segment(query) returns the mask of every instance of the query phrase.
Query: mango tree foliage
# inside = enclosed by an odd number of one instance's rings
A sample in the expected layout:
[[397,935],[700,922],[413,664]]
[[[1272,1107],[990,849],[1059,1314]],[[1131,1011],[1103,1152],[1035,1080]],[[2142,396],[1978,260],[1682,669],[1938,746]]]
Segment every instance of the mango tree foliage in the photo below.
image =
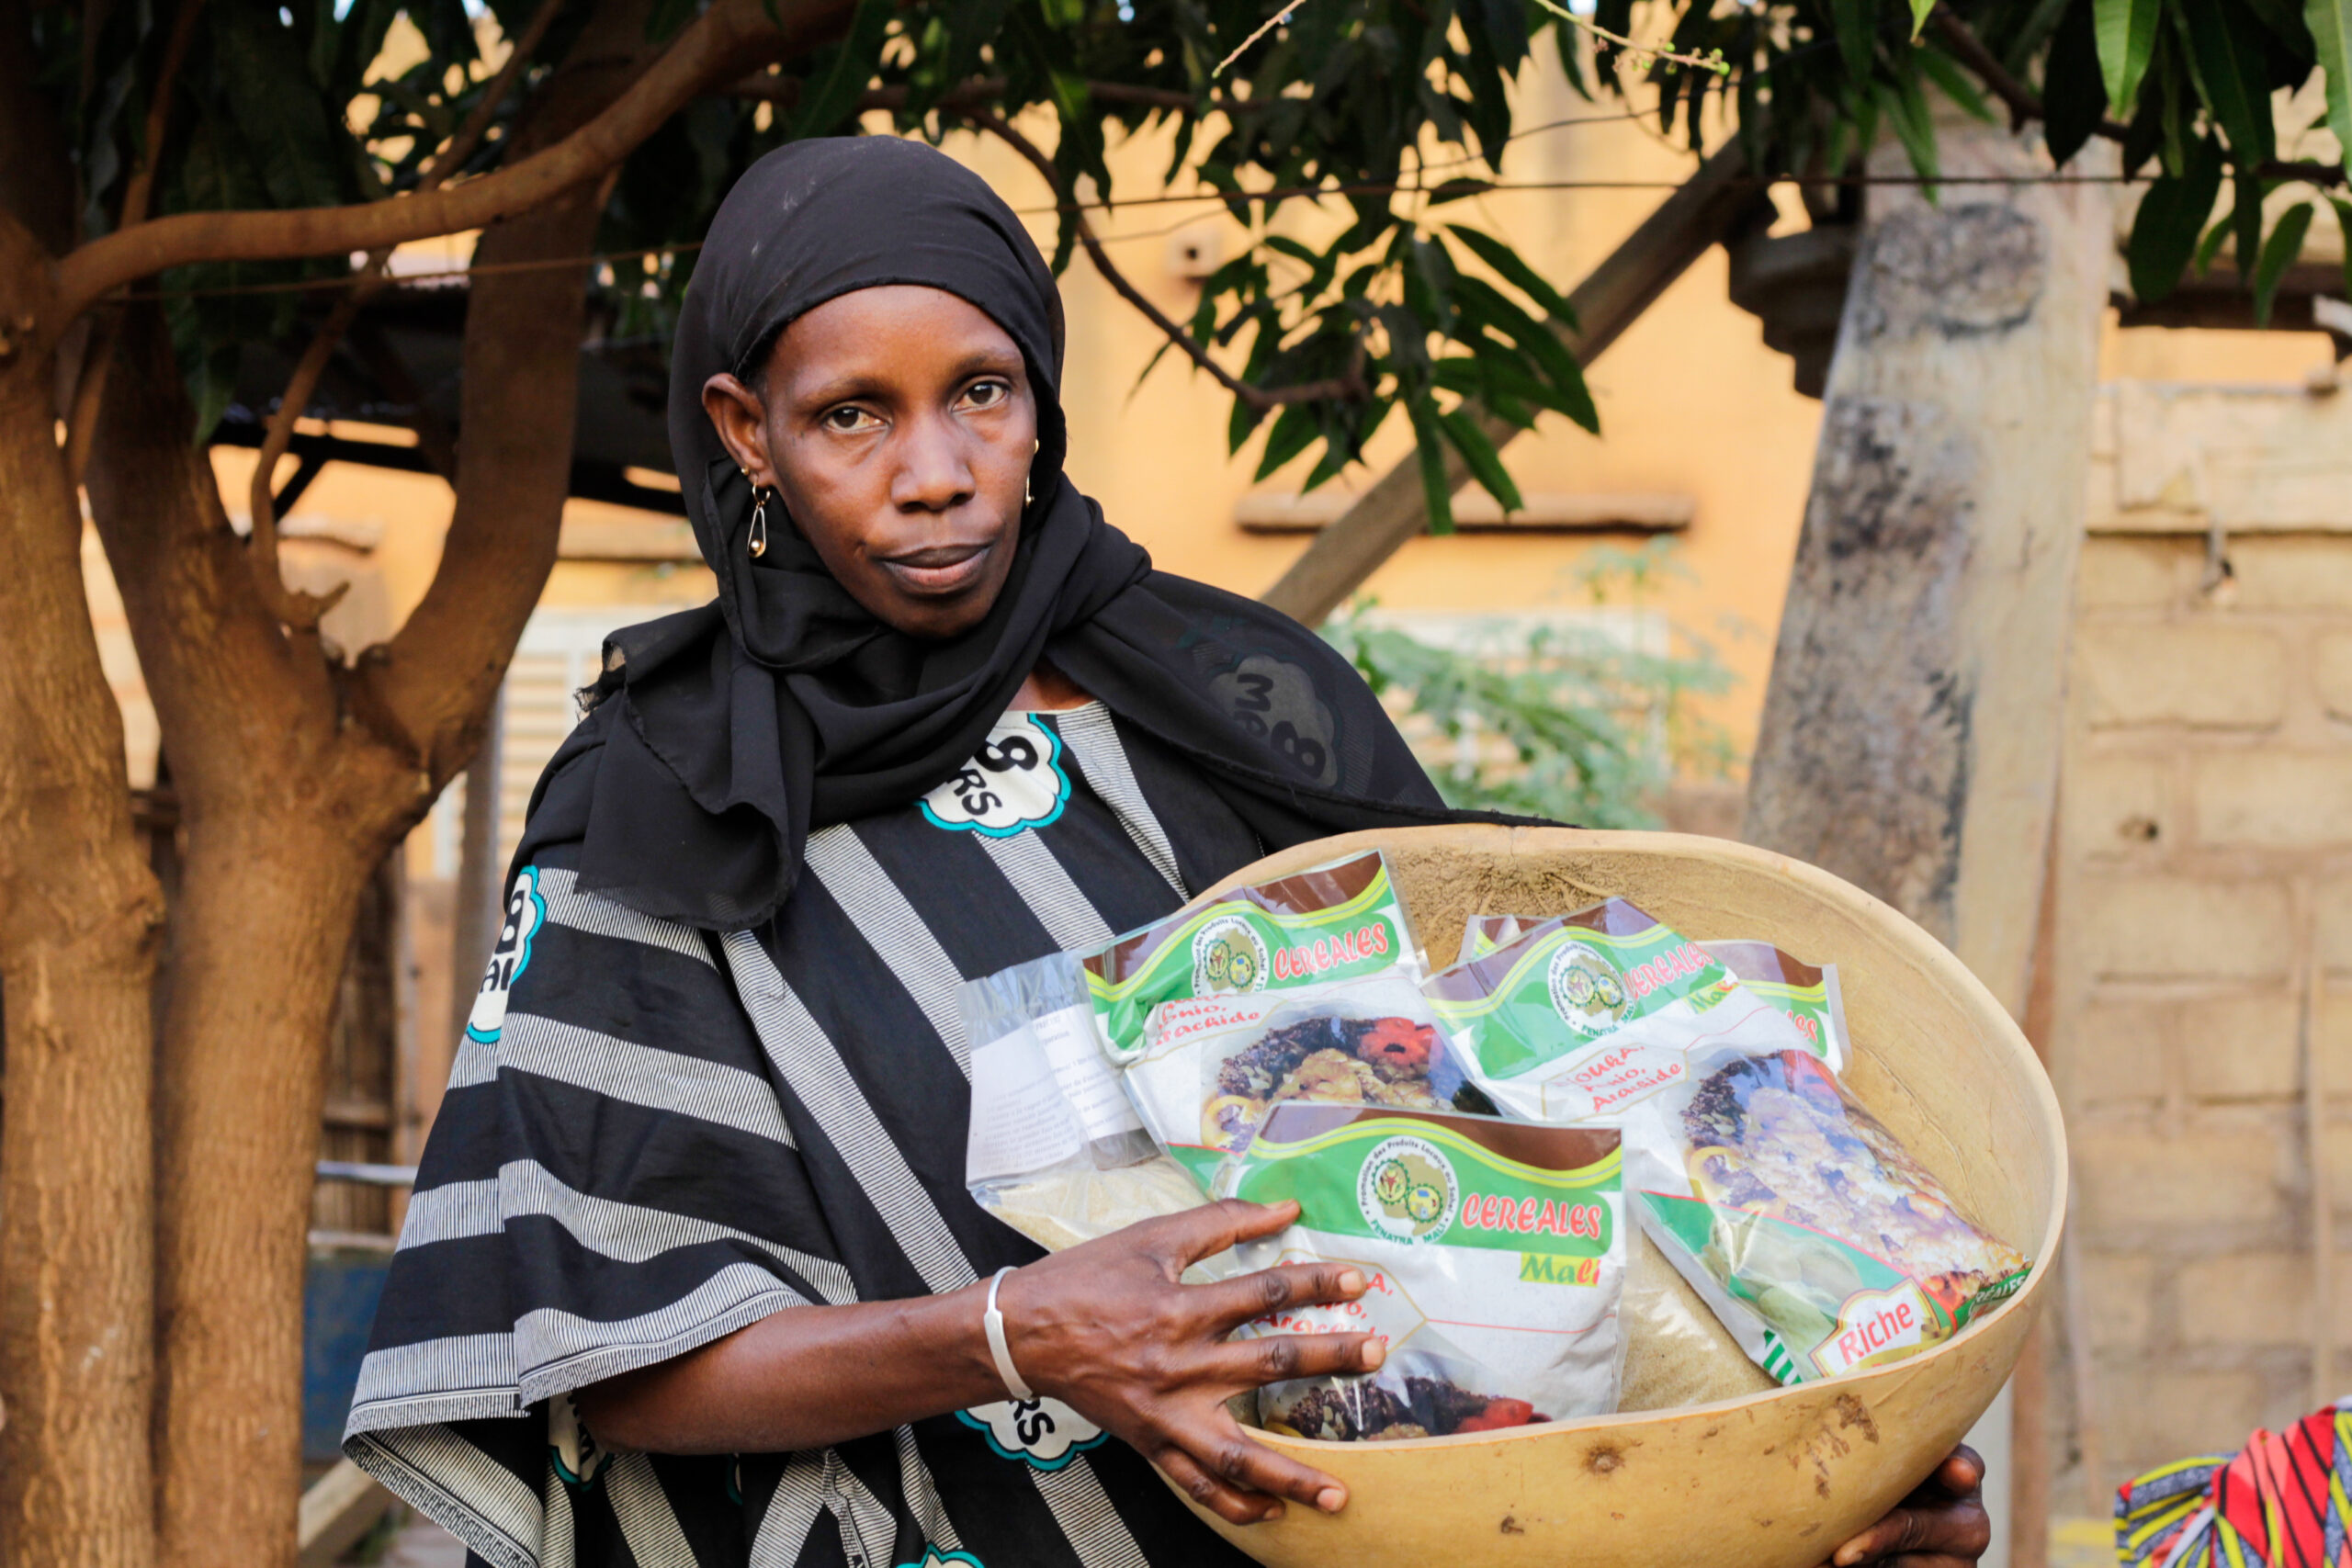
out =
[[[1312,484],[1337,474],[1392,415],[1430,441],[1451,443],[1507,505],[1520,500],[1490,441],[1457,407],[1471,397],[1527,423],[1547,410],[1598,426],[1579,368],[1552,329],[1568,314],[1562,294],[1505,243],[1441,210],[1467,186],[1424,167],[1424,157],[1498,176],[1511,130],[1511,82],[1555,18],[1525,0],[1316,0],[1220,71],[1219,64],[1267,19],[1255,0],[862,0],[832,42],[740,84],[716,84],[629,156],[612,190],[599,250],[692,246],[732,179],[752,159],[794,137],[850,132],[878,105],[905,130],[937,138],[1048,110],[1058,126],[1044,167],[1069,205],[1053,261],[1068,265],[1087,222],[1078,202],[1118,199],[1105,153],[1118,138],[1166,123],[1174,129],[1170,182],[1221,197],[1257,241],[1207,280],[1191,321],[1166,323],[1171,341],[1233,392],[1235,446],[1270,423],[1261,472],[1316,450]],[[289,7],[214,3],[196,16],[165,112],[172,130],[155,174],[155,211],[286,209],[379,199],[401,194],[475,106],[492,74],[481,39],[522,32],[537,0],[496,0],[483,28],[455,0],[304,0]],[[176,6],[39,7],[33,31],[76,139],[85,234],[105,233],[142,157],[142,130],[179,12]],[[352,272],[359,257],[179,266],[160,280],[205,432],[223,412],[243,351],[258,338],[297,344],[333,296],[293,287]],[[691,248],[611,273],[606,285],[622,330],[661,332],[694,266]],[[1337,218],[1310,246],[1273,231],[1283,209],[1313,200]],[[386,39],[402,19],[424,39],[424,55],[396,73],[381,68]],[[563,56],[582,17],[561,13],[537,48],[535,71]],[[656,33],[685,27],[695,6],[657,6]],[[470,162],[492,167],[501,150],[494,130]]]
[[[2352,206],[2345,202],[2342,150],[2352,143],[2352,0],[1766,0],[1752,6],[1705,0],[1668,0],[1648,13],[1679,51],[1720,51],[1729,70],[1720,77],[1652,67],[1663,127],[1696,141],[1704,96],[1720,92],[1758,167],[1838,175],[1882,129],[1901,140],[1918,175],[1931,181],[1939,170],[1926,95],[1933,88],[1978,113],[2041,118],[2053,163],[2064,165],[2096,135],[2120,143],[2122,174],[2151,180],[2127,247],[2133,292],[2143,302],[2162,299],[2229,242],[2263,320],[2281,274],[2295,260],[2321,202],[2352,232]],[[2307,129],[2330,132],[2335,154],[2317,158],[2280,155],[2276,96],[2317,82],[2326,107]],[[1632,22],[1633,0],[1598,0],[1596,22],[1620,30]],[[2266,228],[2265,199],[2284,186],[2304,188],[2311,199],[2283,208]]]

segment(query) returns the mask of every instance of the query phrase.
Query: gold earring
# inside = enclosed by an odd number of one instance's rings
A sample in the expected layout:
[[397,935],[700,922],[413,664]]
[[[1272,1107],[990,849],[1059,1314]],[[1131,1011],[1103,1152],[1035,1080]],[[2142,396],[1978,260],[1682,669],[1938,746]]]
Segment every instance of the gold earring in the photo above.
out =
[[748,547],[749,556],[754,559],[763,557],[767,547],[766,500],[755,488],[755,507],[751,527]]

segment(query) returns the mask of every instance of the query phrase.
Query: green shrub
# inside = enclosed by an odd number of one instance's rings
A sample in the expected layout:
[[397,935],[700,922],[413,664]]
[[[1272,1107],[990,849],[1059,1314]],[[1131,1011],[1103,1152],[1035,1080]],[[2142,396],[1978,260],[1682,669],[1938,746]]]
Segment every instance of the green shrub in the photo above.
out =
[[1499,616],[1472,622],[1467,634],[1439,647],[1401,628],[1371,600],[1360,600],[1325,625],[1322,634],[1351,660],[1401,723],[1450,803],[1610,829],[1657,827],[1656,804],[1669,783],[1727,777],[1738,761],[1724,727],[1694,712],[1693,698],[1726,692],[1734,681],[1711,642],[1645,609],[1663,577],[1685,574],[1662,539],[1635,550],[1592,550],[1572,572],[1577,592],[1596,614],[1554,619]]

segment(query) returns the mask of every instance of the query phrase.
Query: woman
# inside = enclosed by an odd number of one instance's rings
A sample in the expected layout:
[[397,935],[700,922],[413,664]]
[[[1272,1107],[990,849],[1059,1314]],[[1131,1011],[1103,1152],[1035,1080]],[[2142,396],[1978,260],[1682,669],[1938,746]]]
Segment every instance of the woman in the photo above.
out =
[[[1230,1521],[1346,1504],[1336,1481],[1250,1440],[1223,1402],[1268,1380],[1375,1368],[1380,1347],[1347,1334],[1226,1344],[1234,1326],[1275,1306],[1351,1299],[1364,1285],[1353,1269],[1300,1267],[1196,1288],[1175,1282],[1186,1263],[1286,1224],[1293,1210],[1216,1204],[1047,1258],[974,1205],[963,1188],[967,1047],[954,1005],[958,980],[1144,924],[1267,850],[1361,827],[1453,820],[1368,689],[1313,634],[1249,602],[1159,572],[1062,475],[1061,311],[1050,276],[1019,222],[982,182],[929,147],[881,138],[796,143],[761,161],[735,186],[712,227],[680,321],[669,413],[674,454],[718,603],[615,635],[591,710],[535,793],[501,937],[424,1160],[352,1413],[346,1451],[496,1564],[1196,1564],[1238,1561],[1148,1472],[1148,1461]],[[1920,1514],[1947,1539],[1973,1504]],[[996,1348],[982,1328],[990,1287],[1006,1332]]]

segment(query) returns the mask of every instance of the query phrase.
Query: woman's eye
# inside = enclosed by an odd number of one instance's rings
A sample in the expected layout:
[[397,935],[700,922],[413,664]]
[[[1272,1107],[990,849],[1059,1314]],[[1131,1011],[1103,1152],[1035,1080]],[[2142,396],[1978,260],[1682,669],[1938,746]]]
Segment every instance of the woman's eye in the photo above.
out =
[[829,411],[821,417],[821,422],[827,428],[841,433],[854,433],[869,427],[875,423],[873,416],[864,410],[852,405],[844,405]]
[[966,395],[967,401],[975,407],[983,409],[996,406],[1009,397],[1011,389],[1008,384],[1001,381],[990,380],[977,383],[968,389]]

